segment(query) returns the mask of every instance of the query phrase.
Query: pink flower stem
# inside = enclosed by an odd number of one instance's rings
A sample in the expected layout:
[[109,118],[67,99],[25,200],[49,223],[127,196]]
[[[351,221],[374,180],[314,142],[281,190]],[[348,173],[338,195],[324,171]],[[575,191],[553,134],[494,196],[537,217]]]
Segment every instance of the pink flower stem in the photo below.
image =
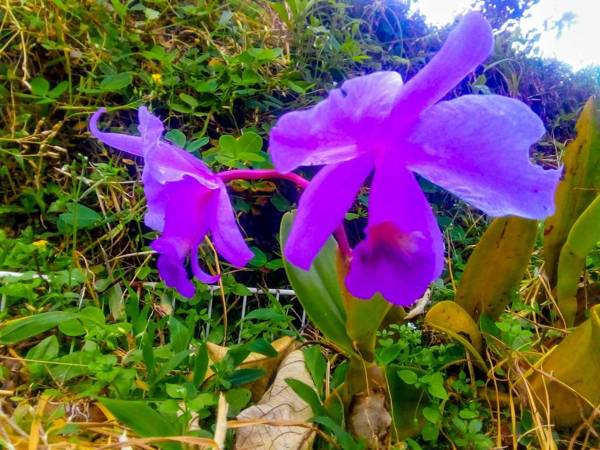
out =
[[[227,182],[238,179],[252,180],[261,179],[284,179],[292,182],[303,190],[309,185],[309,181],[299,175],[292,173],[287,173],[283,174],[271,169],[237,169],[223,172],[217,174],[223,182]],[[350,260],[351,250],[345,229],[342,223],[335,231],[334,236],[337,241],[341,255],[346,262]]]
[[255,180],[258,179],[270,179],[275,178],[288,180],[294,183],[303,190],[308,186],[309,181],[299,175],[292,173],[283,174],[271,169],[240,169],[238,170],[231,170],[223,172],[217,174],[224,182],[228,182],[237,179]]

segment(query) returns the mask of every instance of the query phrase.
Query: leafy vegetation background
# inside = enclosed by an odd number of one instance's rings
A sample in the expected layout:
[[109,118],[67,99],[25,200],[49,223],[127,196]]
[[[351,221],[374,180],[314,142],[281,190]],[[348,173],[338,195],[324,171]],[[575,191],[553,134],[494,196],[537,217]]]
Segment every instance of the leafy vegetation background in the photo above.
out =
[[[318,332],[303,325],[301,308],[291,299],[252,295],[247,286],[287,287],[276,237],[281,215],[297,202],[299,192],[286,182],[238,182],[231,189],[241,224],[256,254],[248,270],[234,271],[224,265],[223,294],[216,296],[204,286],[192,301],[184,301],[159,282],[154,259],[147,246],[155,234],[143,225],[144,201],[137,162],[112,153],[88,136],[88,116],[100,106],[111,108],[104,125],[116,131],[135,132],[135,107],[145,104],[166,121],[166,138],[192,152],[214,168],[268,167],[266,135],[278,115],[316,103],[331,88],[349,77],[377,70],[398,70],[406,80],[415,74],[440,47],[449,29],[433,29],[401,2],[322,0],[289,0],[282,2],[239,0],[168,1],[9,0],[0,5],[0,270],[25,273],[25,276],[0,278],[0,320],[6,324],[17,318],[51,312],[57,315],[0,343],[0,409],[24,431],[36,420],[31,409],[43,395],[55,404],[43,424],[57,436],[94,440],[92,431],[70,427],[66,420],[77,404],[88,408],[81,418],[94,422],[90,399],[99,396],[123,401],[149,399],[171,426],[164,433],[188,434],[191,417],[201,418],[193,433],[211,436],[218,391],[227,391],[232,417],[250,401],[249,390],[239,387],[261,375],[238,370],[232,357],[213,367],[216,375],[200,388],[206,369],[204,341],[255,347],[285,335],[318,338]],[[574,73],[561,63],[532,57],[536,36],[521,37],[516,22],[536,0],[484,1],[483,10],[498,33],[493,56],[449,95],[496,93],[518,98],[532,107],[546,123],[547,135],[535,148],[534,159],[555,167],[567,141],[574,136],[574,120],[588,97],[598,92],[598,72],[594,68]],[[453,373],[450,386],[440,388],[447,364],[461,352],[452,344],[443,344],[416,326],[394,325],[381,336],[381,351],[392,361],[415,367],[427,374],[432,406],[448,400],[447,388],[454,394],[443,418],[429,410],[429,426],[411,445],[415,448],[488,448],[492,443],[503,442],[493,418],[493,407],[478,400],[475,393],[486,381],[472,379],[467,369]],[[448,271],[434,289],[435,298],[451,298],[466,260],[483,229],[485,219],[450,196],[423,182],[448,240]],[[523,352],[535,339],[535,325],[518,319],[519,300],[514,314],[505,316],[500,326],[507,346]],[[350,239],[357,241],[366,221],[366,195],[361,195],[349,218]],[[523,414],[518,424],[526,435],[518,442],[528,446],[531,417]],[[219,264],[208,247],[204,256],[214,268]],[[241,317],[242,298],[248,297],[248,315]],[[336,366],[335,356],[326,352],[321,357]],[[191,356],[190,343],[200,349]],[[517,53],[515,41],[526,50]]]

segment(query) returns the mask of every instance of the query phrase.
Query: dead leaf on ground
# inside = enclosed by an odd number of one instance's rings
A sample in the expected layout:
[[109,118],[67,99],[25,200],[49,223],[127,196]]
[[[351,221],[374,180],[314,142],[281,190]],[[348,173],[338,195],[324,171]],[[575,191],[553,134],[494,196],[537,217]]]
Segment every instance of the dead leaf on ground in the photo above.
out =
[[[302,350],[295,350],[286,357],[281,364],[272,385],[259,402],[241,412],[236,418],[240,421],[265,420],[287,422],[307,422],[313,415],[310,406],[301,399],[288,385],[284,380],[291,378],[298,380],[316,389],[309,373],[306,368]],[[239,428],[237,432],[234,450],[307,450],[311,448],[315,433],[311,428],[299,426],[279,426],[263,424],[259,424]]]

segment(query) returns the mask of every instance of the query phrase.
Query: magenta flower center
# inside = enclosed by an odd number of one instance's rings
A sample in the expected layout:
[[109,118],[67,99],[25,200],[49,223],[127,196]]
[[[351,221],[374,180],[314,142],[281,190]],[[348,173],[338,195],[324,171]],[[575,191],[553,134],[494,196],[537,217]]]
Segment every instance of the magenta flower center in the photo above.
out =
[[370,226],[367,232],[367,244],[369,251],[360,253],[359,256],[363,262],[367,263],[366,258],[373,262],[380,260],[404,261],[404,263],[412,261],[416,261],[419,257],[421,246],[425,239],[423,233],[416,231],[408,233],[403,231],[391,221],[385,221]]

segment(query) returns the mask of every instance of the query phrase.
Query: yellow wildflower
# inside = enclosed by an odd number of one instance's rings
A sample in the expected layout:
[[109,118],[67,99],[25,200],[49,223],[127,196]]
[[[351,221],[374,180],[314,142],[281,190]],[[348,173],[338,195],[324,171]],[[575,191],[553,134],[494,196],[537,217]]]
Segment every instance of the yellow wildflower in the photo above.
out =
[[159,73],[153,73],[151,76],[153,81],[157,84],[162,84],[162,75]]

